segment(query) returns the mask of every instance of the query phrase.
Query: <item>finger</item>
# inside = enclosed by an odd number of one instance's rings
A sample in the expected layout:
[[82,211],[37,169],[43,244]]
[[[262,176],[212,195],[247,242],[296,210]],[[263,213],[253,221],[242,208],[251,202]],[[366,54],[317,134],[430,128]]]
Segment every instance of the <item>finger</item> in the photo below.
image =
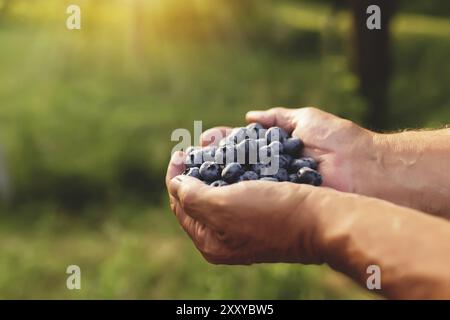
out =
[[294,129],[295,125],[294,120],[294,109],[290,109],[278,107],[274,108],[264,111],[251,111],[246,114],[246,120],[249,122],[256,122],[261,123],[265,127],[278,126],[290,132]]
[[169,163],[166,175],[166,180],[165,178],[167,189],[169,186],[170,180],[176,176],[184,172],[185,168],[184,161],[185,155],[186,154],[180,151],[175,151],[177,152],[174,152]]
[[207,145],[217,146],[222,138],[226,137],[231,131],[231,127],[214,127],[203,132],[200,138],[200,144],[203,146],[209,146]]
[[195,235],[195,227],[196,221],[185,213],[179,202],[175,199],[174,206],[173,210],[178,221],[180,225],[193,240],[193,235]]
[[200,222],[195,220],[185,213],[180,205],[176,209],[176,215],[179,223],[184,230],[191,239],[196,247],[202,254],[206,258],[205,254],[205,250],[208,246],[213,248],[221,245],[218,241],[217,234],[216,232],[204,224]]
[[180,204],[182,208],[188,215],[194,219],[213,227],[217,226],[214,212],[215,210],[215,202],[218,196],[216,190],[198,179],[187,176],[177,176],[171,180],[169,184],[169,192]]

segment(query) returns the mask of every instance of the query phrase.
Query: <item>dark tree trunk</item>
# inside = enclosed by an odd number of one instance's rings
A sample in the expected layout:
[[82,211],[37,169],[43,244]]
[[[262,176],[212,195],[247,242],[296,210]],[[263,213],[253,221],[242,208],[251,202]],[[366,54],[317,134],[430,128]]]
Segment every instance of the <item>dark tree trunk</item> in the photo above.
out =
[[[352,66],[360,81],[359,91],[367,100],[369,109],[366,118],[366,125],[377,130],[385,129],[389,126],[388,119],[388,93],[391,68],[390,43],[390,24],[395,8],[395,1],[391,0],[350,0],[353,21],[352,44]],[[378,5],[381,10],[381,29],[368,30],[366,23],[367,19],[370,15],[365,12],[370,5]]]

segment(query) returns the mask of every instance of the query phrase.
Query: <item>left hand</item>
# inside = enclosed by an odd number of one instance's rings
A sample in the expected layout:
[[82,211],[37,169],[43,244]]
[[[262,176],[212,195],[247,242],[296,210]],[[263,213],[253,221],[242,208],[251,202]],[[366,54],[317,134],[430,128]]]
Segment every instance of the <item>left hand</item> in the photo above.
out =
[[315,230],[316,220],[314,214],[307,209],[306,202],[311,192],[323,188],[316,188],[306,185],[300,185],[289,183],[278,183],[263,181],[247,181],[227,186],[216,188],[208,186],[201,181],[191,177],[180,175],[185,169],[180,159],[185,154],[178,152],[173,155],[167,171],[166,182],[170,198],[171,208],[181,225],[188,234],[207,261],[216,264],[247,264],[265,262],[286,262],[321,263],[321,256],[317,250]]

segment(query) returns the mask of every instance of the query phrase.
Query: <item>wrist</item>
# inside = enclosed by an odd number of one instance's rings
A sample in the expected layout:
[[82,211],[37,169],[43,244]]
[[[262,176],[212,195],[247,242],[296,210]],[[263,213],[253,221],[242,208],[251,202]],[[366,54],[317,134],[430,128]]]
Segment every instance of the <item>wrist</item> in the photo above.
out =
[[422,205],[425,201],[424,196],[430,192],[433,187],[429,180],[433,168],[423,167],[423,160],[427,153],[426,150],[427,146],[421,140],[414,137],[417,132],[403,132],[394,134],[375,134],[373,138],[373,146],[374,152],[371,167],[371,182],[367,195],[376,197],[390,201],[400,205],[411,207],[419,209],[424,209]]
[[290,224],[295,230],[294,245],[295,261],[308,264],[321,264],[326,262],[326,247],[324,243],[325,230],[329,229],[330,223],[329,218],[330,210],[333,207],[331,194],[339,193],[333,189],[313,187],[308,185],[298,185],[297,201],[295,212],[296,219],[294,223]]

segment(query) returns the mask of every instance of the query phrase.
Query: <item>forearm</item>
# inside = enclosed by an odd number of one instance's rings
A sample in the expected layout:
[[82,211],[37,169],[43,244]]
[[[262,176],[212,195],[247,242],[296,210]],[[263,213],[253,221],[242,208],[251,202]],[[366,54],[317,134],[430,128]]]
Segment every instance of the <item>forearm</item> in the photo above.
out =
[[390,298],[450,298],[450,223],[443,219],[422,214],[414,210],[394,205],[387,202],[365,197],[330,191],[324,192],[313,192],[307,200],[307,207],[318,217],[315,237],[316,250],[324,262],[328,263],[331,267],[352,277],[364,286],[370,274],[367,274],[367,266],[376,265],[381,268],[381,293]]
[[374,153],[370,161],[371,165],[369,177],[364,178],[370,178],[369,189],[364,194],[384,199],[423,211],[450,218],[450,128],[436,131],[413,131],[394,134],[374,134]]

